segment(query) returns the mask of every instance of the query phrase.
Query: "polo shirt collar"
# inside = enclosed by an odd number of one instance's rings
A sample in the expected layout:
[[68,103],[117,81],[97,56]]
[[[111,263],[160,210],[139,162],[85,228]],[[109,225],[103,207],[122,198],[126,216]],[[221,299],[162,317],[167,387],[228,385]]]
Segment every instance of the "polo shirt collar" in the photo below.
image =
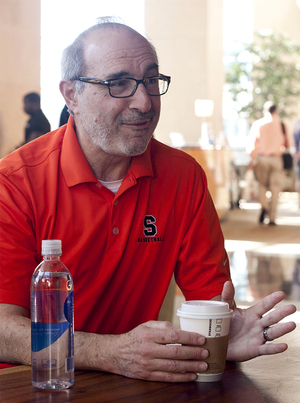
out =
[[[74,128],[74,119],[70,116],[65,132],[62,144],[61,157],[61,164],[63,173],[68,187],[71,187],[81,183],[92,182],[98,183],[98,179],[94,175],[78,141]],[[129,175],[133,175],[136,179],[145,176],[153,177],[153,172],[150,154],[151,146],[151,142],[150,142],[146,151],[141,155],[132,158],[131,164],[128,173]]]
[[97,182],[97,177],[96,179],[83,152],[78,141],[74,128],[74,122],[72,116],[69,117],[68,123],[66,127],[64,136],[62,144],[61,157],[61,164],[63,173],[68,187],[71,187],[81,183],[90,182]]
[[128,173],[128,174],[132,174],[136,179],[140,177],[148,176],[152,177],[153,175],[153,171],[151,159],[150,155],[151,145],[151,140],[150,142],[147,149],[143,154],[133,157],[131,163]]

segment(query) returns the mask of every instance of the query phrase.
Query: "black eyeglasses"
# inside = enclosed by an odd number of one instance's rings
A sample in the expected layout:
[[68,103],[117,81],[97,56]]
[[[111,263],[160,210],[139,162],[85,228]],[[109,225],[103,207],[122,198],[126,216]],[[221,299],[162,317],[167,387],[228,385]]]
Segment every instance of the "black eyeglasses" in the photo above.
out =
[[160,96],[165,94],[168,90],[171,79],[171,77],[159,74],[161,75],[149,77],[139,80],[132,78],[121,78],[106,80],[101,80],[93,78],[83,77],[79,77],[73,80],[76,80],[88,83],[95,84],[104,85],[108,87],[110,96],[117,98],[126,98],[131,97],[135,93],[137,89],[139,84],[143,84],[147,91],[148,95],[153,96]]

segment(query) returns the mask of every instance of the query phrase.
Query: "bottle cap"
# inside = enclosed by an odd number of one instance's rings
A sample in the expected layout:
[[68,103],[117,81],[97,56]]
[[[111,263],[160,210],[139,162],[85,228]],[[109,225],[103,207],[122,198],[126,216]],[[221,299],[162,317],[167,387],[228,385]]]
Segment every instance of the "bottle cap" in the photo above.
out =
[[42,240],[42,255],[61,255],[62,253],[62,244],[61,240]]

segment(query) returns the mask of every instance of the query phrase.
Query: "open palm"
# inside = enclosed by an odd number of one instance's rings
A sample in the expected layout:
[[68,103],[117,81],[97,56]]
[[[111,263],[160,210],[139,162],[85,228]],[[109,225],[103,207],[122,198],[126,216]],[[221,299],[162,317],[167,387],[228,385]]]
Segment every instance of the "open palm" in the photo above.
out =
[[286,343],[266,343],[263,337],[263,332],[264,328],[271,326],[268,332],[268,338],[274,340],[295,329],[296,326],[294,322],[278,323],[287,316],[295,312],[297,308],[293,305],[288,305],[273,309],[278,303],[284,300],[285,296],[284,292],[280,291],[275,292],[269,295],[253,306],[246,309],[242,309],[236,308],[234,301],[234,288],[231,282],[225,282],[222,294],[222,301],[227,302],[230,307],[234,311],[234,315],[231,320],[227,358],[230,361],[245,361],[261,355],[277,354],[285,351],[288,347]]

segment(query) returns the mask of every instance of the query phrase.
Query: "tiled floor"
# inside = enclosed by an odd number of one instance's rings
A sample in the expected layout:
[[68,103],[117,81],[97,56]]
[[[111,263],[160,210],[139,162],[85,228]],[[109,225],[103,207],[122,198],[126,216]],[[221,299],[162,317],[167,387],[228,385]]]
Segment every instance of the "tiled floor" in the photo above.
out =
[[[265,224],[257,224],[261,206],[257,203],[242,203],[240,209],[230,210],[227,217],[221,224],[225,240],[225,244],[230,260],[232,278],[236,291],[236,301],[239,306],[248,306],[253,304],[258,300],[276,290],[284,290],[287,296],[285,303],[292,302],[297,306],[298,312],[291,319],[300,324],[300,198],[298,193],[288,193],[280,194],[276,223],[276,227]],[[177,327],[178,323],[176,312],[183,298],[177,289],[175,300],[173,316],[173,322]]]

